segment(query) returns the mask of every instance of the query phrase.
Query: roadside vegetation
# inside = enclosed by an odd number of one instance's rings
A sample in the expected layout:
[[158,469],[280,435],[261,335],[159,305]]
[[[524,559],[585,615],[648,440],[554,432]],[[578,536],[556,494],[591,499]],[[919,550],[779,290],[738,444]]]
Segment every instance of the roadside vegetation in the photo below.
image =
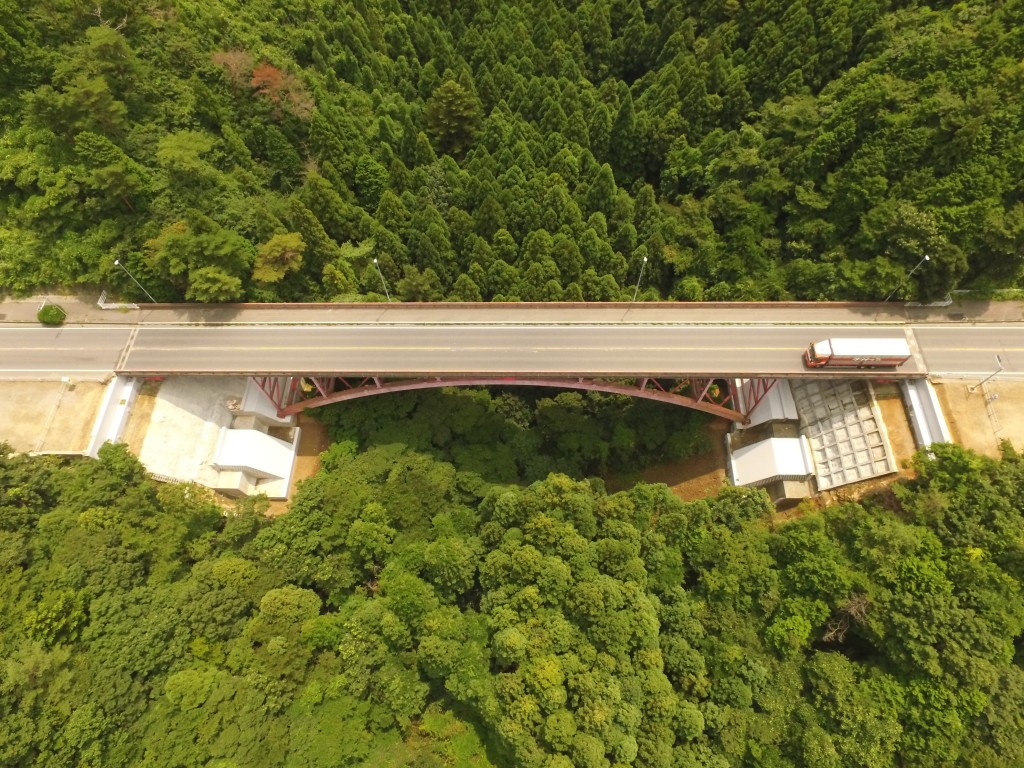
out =
[[67,316],[65,311],[61,306],[47,302],[37,311],[37,318],[40,323],[51,326],[59,326],[63,324]]
[[[36,4],[30,12],[7,0],[0,15],[0,212],[0,287],[24,294],[44,287],[103,284],[133,299],[139,290],[113,262],[117,258],[161,301],[380,299],[382,275],[399,300],[607,300],[629,298],[647,258],[640,296],[649,299],[881,299],[896,287],[899,297],[938,297],[958,286],[987,290],[1019,286],[1024,249],[1024,99],[1024,2],[805,1],[735,2],[389,0],[228,3],[224,0]],[[907,272],[927,253],[931,260],[908,281]]]

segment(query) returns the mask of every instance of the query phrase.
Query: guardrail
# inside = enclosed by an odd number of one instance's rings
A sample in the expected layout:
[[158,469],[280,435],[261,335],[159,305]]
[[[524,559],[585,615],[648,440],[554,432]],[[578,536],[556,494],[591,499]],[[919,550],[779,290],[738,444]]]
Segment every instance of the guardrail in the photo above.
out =
[[97,306],[102,309],[106,310],[115,309],[113,310],[138,309],[139,305],[135,303],[110,303],[106,302],[107,294],[105,289],[101,294],[97,301]]

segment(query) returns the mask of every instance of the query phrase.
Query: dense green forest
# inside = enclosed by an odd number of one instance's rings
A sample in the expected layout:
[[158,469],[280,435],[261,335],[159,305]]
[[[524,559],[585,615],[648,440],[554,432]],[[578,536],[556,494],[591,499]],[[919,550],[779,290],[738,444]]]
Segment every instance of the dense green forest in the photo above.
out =
[[404,393],[396,397],[372,397],[346,402],[343,407],[320,409],[317,416],[330,427],[333,441],[352,441],[363,449],[396,442],[454,465],[457,469],[472,472],[493,483],[527,483],[544,479],[551,471],[582,479],[592,475],[629,474],[660,463],[682,460],[707,450],[709,440],[706,428],[709,417],[699,412],[669,404],[625,396],[565,391],[553,395],[551,390],[516,387],[512,390],[490,389],[445,389]]
[[[226,512],[198,487],[156,484],[122,446],[104,446],[97,461],[11,455],[0,445],[0,766],[214,768],[471,765],[534,768],[998,768],[1024,764],[1024,461],[1009,449],[999,462],[944,445],[915,460],[916,477],[862,503],[811,509],[784,523],[759,490],[724,488],[716,498],[684,503],[662,486],[640,484],[614,495],[590,476],[634,472],[658,460],[687,458],[703,448],[703,418],[683,410],[606,395],[494,389],[365,399],[322,414],[336,440],[285,516],[269,520],[257,499]],[[160,301],[382,300],[384,284],[401,301],[600,301],[630,299],[726,300],[932,298],[956,287],[1020,287],[1024,264],[1024,0],[691,0],[0,0],[0,292],[103,286],[126,298],[142,298],[116,258]]]
[[[130,298],[143,298],[113,260],[117,257],[162,301],[382,299],[381,273],[400,300],[610,300],[630,297],[644,265],[642,297],[678,299],[880,299],[895,287],[903,297],[936,297],[955,286],[1017,286],[1024,261],[1024,0],[917,1],[913,0],[385,0],[0,0],[0,286],[20,293],[56,286],[107,286]],[[926,253],[932,260],[909,281],[906,274]]]
[[610,496],[600,483],[555,474],[526,486],[499,484],[399,443],[337,443],[324,455],[321,473],[303,484],[287,516],[264,518],[258,502],[246,501],[227,515],[196,487],[156,484],[123,446],[106,445],[97,460],[0,455],[0,764],[7,766],[125,766],[237,768],[372,766],[516,766],[544,768],[883,768],[999,768],[1024,764],[1024,675],[1020,637],[1024,626],[1024,458],[1010,451],[998,462],[944,444],[916,460],[917,478],[874,500],[813,511],[782,523],[761,491],[729,488],[709,500],[684,503],[662,486],[642,485]]

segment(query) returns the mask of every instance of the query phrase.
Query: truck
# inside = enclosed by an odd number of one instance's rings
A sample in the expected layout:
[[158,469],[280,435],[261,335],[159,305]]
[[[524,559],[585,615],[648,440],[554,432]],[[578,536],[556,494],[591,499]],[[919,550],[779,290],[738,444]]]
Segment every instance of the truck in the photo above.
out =
[[911,358],[911,351],[906,338],[833,338],[811,343],[804,353],[804,360],[807,367],[812,368],[897,368]]

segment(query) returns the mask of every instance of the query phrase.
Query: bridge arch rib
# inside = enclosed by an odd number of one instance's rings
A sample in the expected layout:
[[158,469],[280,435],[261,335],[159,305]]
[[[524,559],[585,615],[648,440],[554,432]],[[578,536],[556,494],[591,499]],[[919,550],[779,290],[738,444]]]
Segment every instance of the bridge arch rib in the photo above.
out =
[[723,379],[691,378],[677,380],[671,385],[666,385],[663,379],[644,377],[633,380],[611,380],[581,377],[502,377],[444,376],[387,380],[381,377],[365,377],[280,376],[274,377],[254,377],[255,382],[277,407],[280,417],[293,415],[305,410],[364,397],[404,391],[449,387],[492,386],[504,387],[521,386],[593,391],[620,394],[674,404],[742,423],[749,421],[749,412],[774,384],[774,380],[750,380],[758,385],[745,387],[741,397],[737,397],[732,384]]

